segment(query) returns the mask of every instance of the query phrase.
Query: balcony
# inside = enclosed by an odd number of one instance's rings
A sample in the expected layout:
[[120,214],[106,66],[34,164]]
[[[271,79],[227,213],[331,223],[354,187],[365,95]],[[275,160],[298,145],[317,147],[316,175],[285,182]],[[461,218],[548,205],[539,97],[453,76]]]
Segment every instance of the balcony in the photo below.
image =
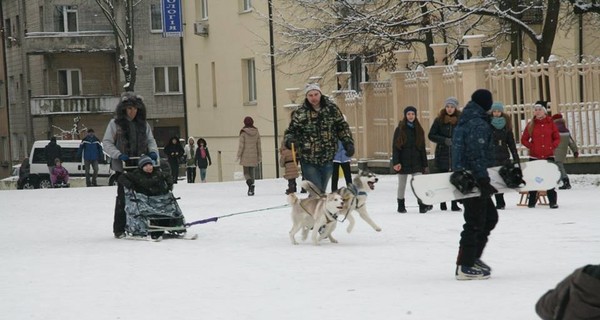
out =
[[29,54],[40,54],[66,52],[115,52],[115,40],[113,31],[81,31],[79,32],[27,32],[22,43],[25,51]]
[[114,112],[114,110],[119,101],[119,97],[111,96],[40,96],[36,97],[32,97],[30,101],[31,112],[32,116],[41,116],[63,114],[101,113],[109,113]]

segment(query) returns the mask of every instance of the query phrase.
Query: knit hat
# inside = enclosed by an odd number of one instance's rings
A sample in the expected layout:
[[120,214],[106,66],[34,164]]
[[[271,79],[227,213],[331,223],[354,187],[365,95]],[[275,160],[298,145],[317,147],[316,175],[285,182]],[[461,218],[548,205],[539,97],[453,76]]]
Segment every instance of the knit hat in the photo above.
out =
[[534,110],[539,108],[543,109],[545,114],[547,114],[548,110],[547,109],[547,102],[545,101],[538,101],[533,105]]
[[243,121],[245,126],[248,127],[252,127],[254,123],[253,118],[249,117],[251,116],[246,116]]
[[476,103],[483,108],[485,112],[489,111],[493,103],[492,93],[489,90],[485,89],[478,89],[472,94],[471,99],[472,101]]
[[458,98],[452,97],[448,97],[445,101],[444,103],[444,107],[448,105],[451,105],[457,108],[459,103],[457,99]]
[[497,111],[504,112],[504,107],[502,103],[500,102],[494,102],[491,107],[490,111]]
[[406,118],[407,113],[411,111],[415,113],[415,117],[417,113],[417,109],[413,106],[407,106],[404,110],[404,115]]
[[554,120],[563,119],[563,117],[561,113],[557,113],[557,114],[552,115],[552,119]]
[[138,166],[140,169],[144,167],[146,164],[150,164],[154,165],[153,161],[149,156],[143,155],[143,157],[142,155],[138,161]]
[[310,83],[306,85],[304,90],[305,96],[309,91],[316,90],[320,92],[321,94],[321,89],[319,85],[316,83]]

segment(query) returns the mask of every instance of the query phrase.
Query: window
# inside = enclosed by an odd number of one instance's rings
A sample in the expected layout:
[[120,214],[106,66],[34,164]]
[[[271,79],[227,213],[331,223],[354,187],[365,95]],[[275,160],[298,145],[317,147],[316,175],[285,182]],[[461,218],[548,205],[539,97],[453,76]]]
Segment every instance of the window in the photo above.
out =
[[58,70],[58,95],[81,95],[81,75],[80,70],[76,69],[66,69],[62,70]]
[[150,7],[151,23],[151,31],[161,31],[162,33],[162,18],[161,9],[160,5],[153,4],[152,3]]
[[244,103],[246,104],[251,103],[255,103],[257,99],[256,77],[255,70],[255,61],[252,57],[252,59],[246,59],[242,60],[242,65],[243,69],[242,72],[244,89],[243,87],[244,97]]
[[200,0],[200,6],[201,10],[200,15],[201,19],[204,20],[208,19],[208,0]]
[[78,17],[77,10],[77,6],[69,6],[64,5],[60,6],[55,6],[55,12],[54,17],[55,31],[60,32],[78,32],[78,23],[77,21]]
[[350,90],[361,91],[359,83],[369,81],[364,63],[366,62],[360,55],[352,54],[341,53],[338,55],[337,68],[337,72],[351,72],[351,76],[348,81],[347,88]]
[[181,81],[181,75],[179,66],[169,66],[165,67],[154,67],[154,92],[160,94],[181,93],[180,85]]
[[240,11],[243,12],[247,12],[252,10],[252,7],[251,0],[239,0],[240,2]]

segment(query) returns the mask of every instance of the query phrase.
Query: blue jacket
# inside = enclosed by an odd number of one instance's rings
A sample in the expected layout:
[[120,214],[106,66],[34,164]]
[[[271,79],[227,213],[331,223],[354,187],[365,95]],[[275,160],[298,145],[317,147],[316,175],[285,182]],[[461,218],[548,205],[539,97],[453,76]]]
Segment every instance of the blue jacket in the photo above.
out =
[[452,139],[452,162],[453,171],[464,169],[471,171],[475,178],[484,178],[488,177],[487,168],[494,166],[494,149],[492,127],[489,121],[489,115],[476,103],[470,101],[463,110],[456,127]]
[[82,141],[78,150],[77,154],[77,158],[81,158],[83,153],[84,160],[90,161],[101,160],[103,155],[103,150],[99,140],[95,135],[88,134]]
[[343,148],[343,144],[339,139],[338,141],[338,148],[333,160],[333,162],[342,163],[350,162],[351,161],[351,157],[346,156],[346,151],[344,147]]

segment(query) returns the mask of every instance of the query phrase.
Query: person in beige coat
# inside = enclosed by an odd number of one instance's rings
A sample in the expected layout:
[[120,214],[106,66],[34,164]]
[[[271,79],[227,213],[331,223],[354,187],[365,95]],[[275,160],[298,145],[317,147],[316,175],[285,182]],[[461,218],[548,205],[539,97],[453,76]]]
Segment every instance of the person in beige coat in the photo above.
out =
[[292,150],[288,149],[285,145],[285,141],[282,141],[280,149],[280,156],[279,163],[281,167],[285,168],[283,177],[288,181],[288,188],[285,192],[285,194],[295,193],[297,190],[297,185],[296,180],[299,176],[299,172],[298,168],[297,161],[292,153]]
[[239,141],[239,145],[237,154],[237,158],[241,166],[243,166],[244,177],[248,186],[248,196],[253,196],[255,191],[255,172],[258,165],[262,160],[262,156],[260,136],[258,129],[254,125],[254,120],[248,116],[244,118],[244,127],[240,130]]

